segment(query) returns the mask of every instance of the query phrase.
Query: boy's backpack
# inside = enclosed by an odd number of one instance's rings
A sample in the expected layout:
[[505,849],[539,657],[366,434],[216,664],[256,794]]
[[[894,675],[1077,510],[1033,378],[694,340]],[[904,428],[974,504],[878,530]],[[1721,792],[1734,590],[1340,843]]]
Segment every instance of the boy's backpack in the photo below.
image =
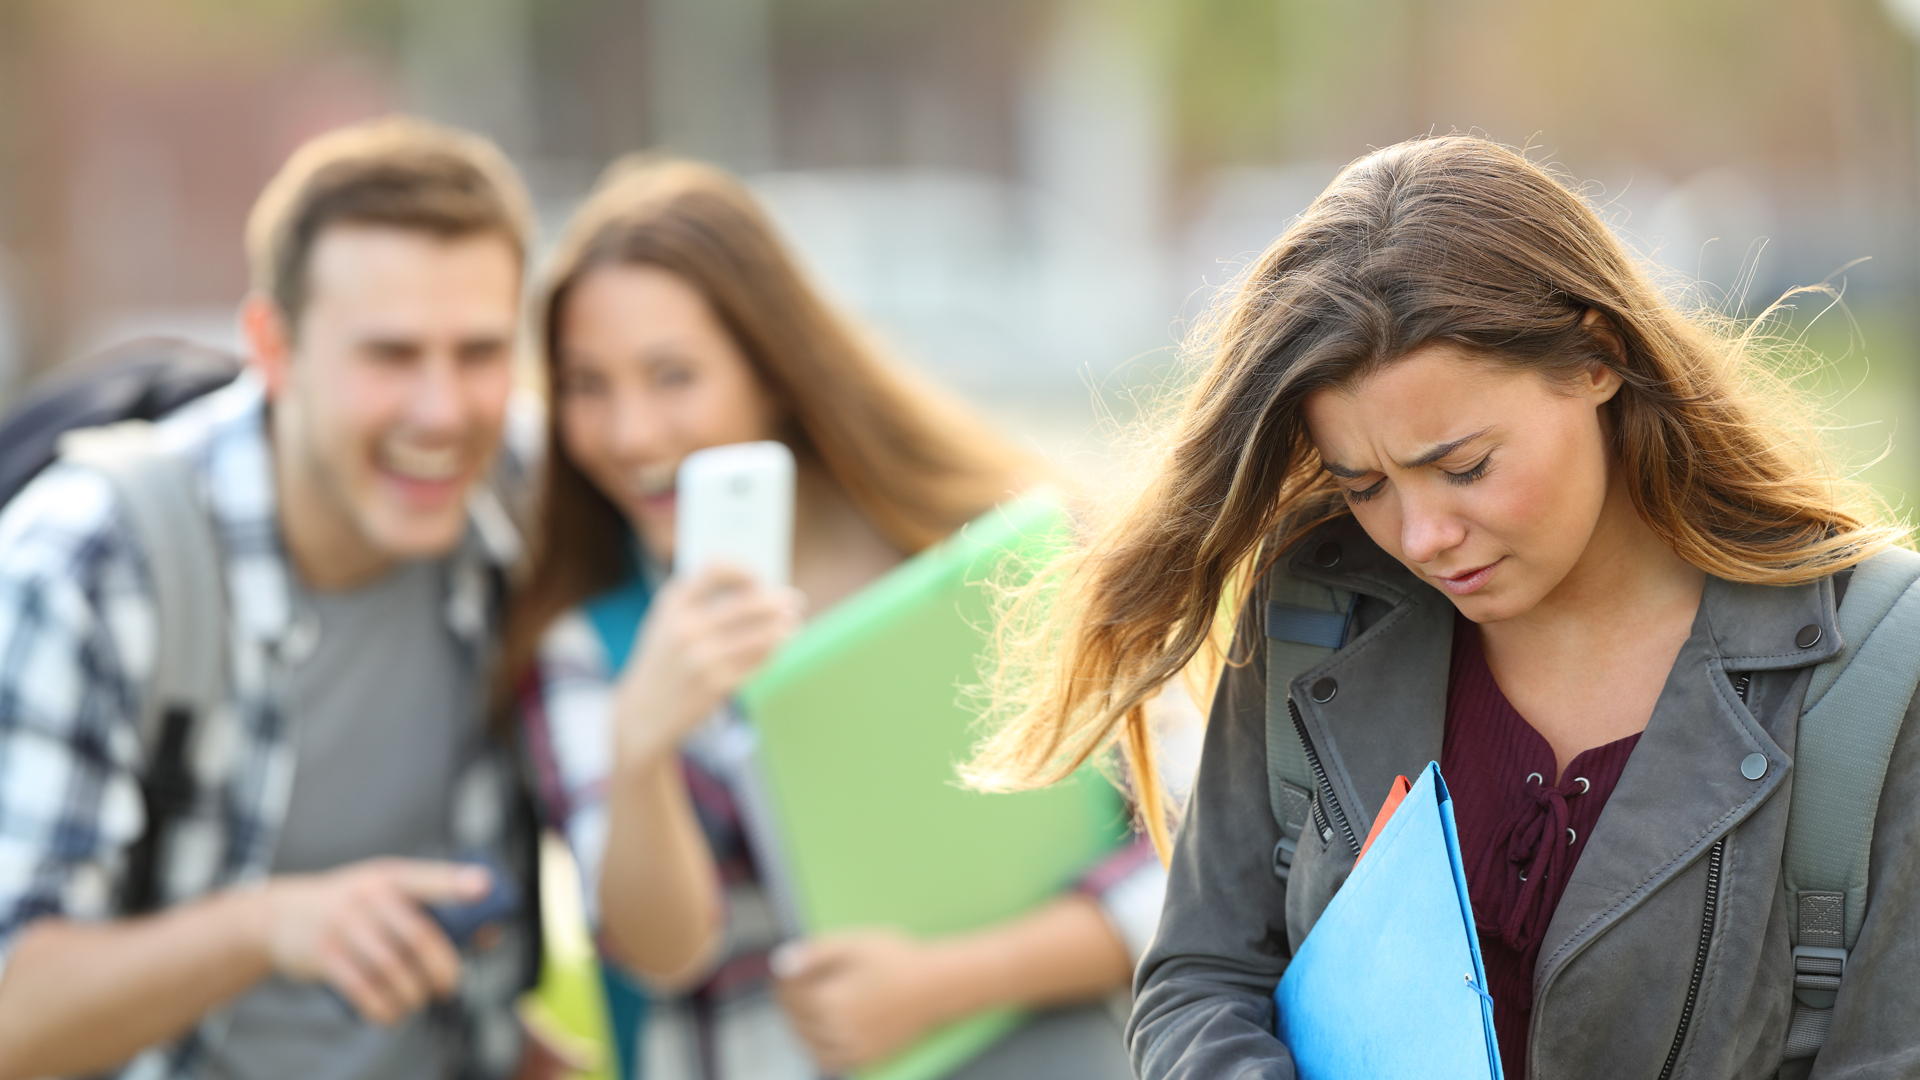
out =
[[111,349],[28,389],[0,421],[0,506],[8,502],[57,456],[60,438],[68,431],[132,420],[154,420],[177,407],[231,382],[240,373],[242,362],[226,352],[178,339],[145,337]]
[[31,391],[0,422],[0,505],[10,500],[57,457],[94,467],[111,482],[153,579],[158,625],[153,683],[141,703],[139,731],[148,766],[141,777],[146,826],[130,853],[119,908],[130,915],[152,910],[160,904],[159,876],[170,822],[190,807],[194,790],[186,757],[195,720],[215,708],[222,695],[226,605],[216,536],[198,504],[185,463],[152,444],[150,422],[174,408],[230,383],[241,370],[240,360],[217,350],[174,339],[146,338],[121,346]]
[[147,765],[141,778],[145,817],[143,832],[130,851],[119,908],[128,915],[147,912],[161,906],[159,882],[170,824],[193,806],[194,784],[187,758],[195,722],[211,713],[223,698],[227,608],[217,536],[196,497],[186,463],[154,445],[151,420],[131,419],[104,426],[72,430],[60,442],[60,457],[95,469],[110,481],[148,567],[153,586],[157,621],[153,678],[140,704],[138,727]]
[[[1837,615],[1843,650],[1813,670],[1799,727],[1783,870],[1795,917],[1790,923],[1796,1001],[1783,1057],[1789,1060],[1814,1057],[1825,1040],[1838,987],[1865,917],[1870,849],[1875,817],[1893,747],[1920,678],[1920,554],[1896,548],[1878,554],[1854,568]],[[1300,834],[1311,824],[1324,844],[1339,834],[1356,854],[1361,850],[1352,825],[1328,795],[1331,789],[1288,691],[1292,681],[1323,662],[1347,642],[1356,596],[1350,592],[1296,579],[1275,564],[1264,621],[1267,650],[1266,740],[1270,805],[1283,834],[1272,856],[1275,875],[1286,880]]]

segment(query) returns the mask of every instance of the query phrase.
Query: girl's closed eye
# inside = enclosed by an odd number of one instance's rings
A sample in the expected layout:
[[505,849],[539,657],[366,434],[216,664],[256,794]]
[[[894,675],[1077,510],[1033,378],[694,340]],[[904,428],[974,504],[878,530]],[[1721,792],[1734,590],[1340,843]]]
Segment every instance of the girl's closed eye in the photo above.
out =
[[1486,474],[1490,467],[1491,451],[1475,464],[1462,472],[1443,471],[1449,482],[1455,484],[1463,486],[1475,482]]
[[1365,489],[1347,489],[1346,494],[1351,501],[1356,503],[1368,501],[1380,493],[1387,479],[1383,477]]
[[651,379],[655,387],[662,389],[673,389],[687,386],[693,382],[695,375],[691,366],[681,363],[665,363],[656,366],[651,373]]

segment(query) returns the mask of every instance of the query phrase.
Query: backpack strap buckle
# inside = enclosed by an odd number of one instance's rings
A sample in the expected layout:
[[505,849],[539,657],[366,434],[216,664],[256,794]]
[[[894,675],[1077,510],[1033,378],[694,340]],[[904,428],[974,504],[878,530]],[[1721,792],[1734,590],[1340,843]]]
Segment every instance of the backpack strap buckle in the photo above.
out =
[[[1796,998],[1811,1008],[1831,1008],[1833,996],[1839,987],[1848,957],[1847,949],[1799,945],[1792,949],[1795,975]],[[1807,999],[1823,994],[1826,999],[1823,1003]]]
[[1789,1060],[1814,1056],[1822,1045],[1832,1021],[1833,1008],[1850,953],[1843,946],[1842,914],[1845,896],[1830,892],[1808,892],[1800,895],[1796,915],[1797,942],[1792,948],[1794,1004],[1783,1058]]
[[1831,1009],[1849,955],[1844,938],[1845,895],[1829,891],[1806,891],[1798,896],[1793,950],[1795,996],[1801,1006],[1812,1009]]
[[1832,1022],[1833,1007],[1847,962],[1848,951],[1843,948],[1811,945],[1795,945],[1792,950],[1794,974],[1795,999],[1782,1060],[1804,1059],[1814,1056],[1822,1046]]

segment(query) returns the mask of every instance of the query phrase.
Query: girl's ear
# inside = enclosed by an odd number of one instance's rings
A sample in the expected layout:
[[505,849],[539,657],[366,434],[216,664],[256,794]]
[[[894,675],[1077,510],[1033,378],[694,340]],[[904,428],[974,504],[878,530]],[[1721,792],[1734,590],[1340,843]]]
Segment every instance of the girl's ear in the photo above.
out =
[[1619,390],[1623,381],[1616,369],[1616,365],[1624,365],[1626,357],[1623,342],[1610,320],[1597,308],[1589,308],[1582,317],[1581,326],[1592,335],[1613,358],[1612,364],[1595,364],[1588,376],[1588,389],[1596,398],[1596,404],[1611,399]]
[[1604,364],[1595,364],[1588,374],[1588,392],[1594,400],[1594,405],[1598,405],[1613,398],[1617,394],[1623,383],[1623,379],[1612,366]]

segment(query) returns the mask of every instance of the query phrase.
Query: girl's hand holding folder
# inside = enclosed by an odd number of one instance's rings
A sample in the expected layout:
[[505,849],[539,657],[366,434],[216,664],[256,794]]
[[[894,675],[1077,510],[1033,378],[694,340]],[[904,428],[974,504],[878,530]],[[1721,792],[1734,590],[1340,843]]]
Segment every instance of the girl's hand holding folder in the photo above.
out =
[[1041,1009],[1094,999],[1104,990],[1123,983],[1131,963],[1097,903],[1084,895],[1065,895],[1021,916],[963,934],[921,938],[885,929],[844,930],[783,947],[774,954],[772,967],[781,1004],[821,1068],[831,1074],[882,1061],[941,1026],[995,1007]]
[[944,1019],[952,994],[938,947],[893,930],[872,929],[840,932],[785,947],[774,955],[773,970],[782,1007],[818,1063],[829,1073],[837,1073],[886,1058]]

